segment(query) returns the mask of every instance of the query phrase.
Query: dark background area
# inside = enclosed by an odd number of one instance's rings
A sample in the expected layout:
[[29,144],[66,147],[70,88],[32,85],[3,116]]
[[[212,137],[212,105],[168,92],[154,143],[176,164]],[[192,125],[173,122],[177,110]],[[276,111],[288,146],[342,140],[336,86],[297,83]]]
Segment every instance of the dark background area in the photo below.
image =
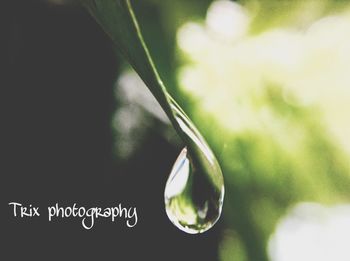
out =
[[[173,226],[168,219],[164,210],[163,191],[170,168],[179,151],[154,130],[150,130],[145,143],[127,163],[119,163],[113,156],[113,137],[111,127],[111,117],[117,106],[113,92],[113,86],[121,63],[115,56],[111,42],[91,17],[78,6],[72,5],[65,6],[53,5],[43,1],[10,0],[1,2],[1,101],[3,116],[1,120],[1,148],[2,152],[1,169],[1,224],[2,260],[74,260],[216,260],[219,224],[203,235],[187,235]],[[58,219],[49,224],[46,207],[56,203],[65,206],[77,205],[87,207],[106,207],[117,206],[120,202],[125,207],[136,206],[138,215],[138,224],[133,228],[127,228],[124,220],[120,219],[113,223],[109,220],[97,220],[92,230],[86,230],[82,227],[80,218]],[[8,205],[9,201],[40,207],[41,217],[16,219]]]

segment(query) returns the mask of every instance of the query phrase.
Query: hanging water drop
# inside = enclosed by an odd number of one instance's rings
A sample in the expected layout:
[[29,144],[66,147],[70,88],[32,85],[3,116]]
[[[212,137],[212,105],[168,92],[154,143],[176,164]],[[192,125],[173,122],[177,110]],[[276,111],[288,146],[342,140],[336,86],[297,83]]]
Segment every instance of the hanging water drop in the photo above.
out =
[[[224,189],[223,183],[213,182],[212,177],[208,177],[208,173],[203,173],[200,169],[194,165],[188,153],[187,148],[184,148],[178,157],[174,164],[166,184],[165,191],[165,200],[166,212],[169,218],[175,226],[184,231],[191,234],[201,233],[211,228],[220,217],[223,203]],[[220,178],[221,172],[213,174],[216,178]],[[213,169],[217,170],[215,165]]]
[[185,232],[193,234],[205,232],[213,226],[220,217],[222,209],[224,194],[224,185],[223,178],[220,167],[213,153],[199,132],[178,105],[172,100],[171,107],[176,120],[180,127],[183,133],[183,137],[190,146],[183,149],[175,162],[173,166],[166,184],[164,196],[165,196],[165,202],[166,212],[169,218],[174,225]]

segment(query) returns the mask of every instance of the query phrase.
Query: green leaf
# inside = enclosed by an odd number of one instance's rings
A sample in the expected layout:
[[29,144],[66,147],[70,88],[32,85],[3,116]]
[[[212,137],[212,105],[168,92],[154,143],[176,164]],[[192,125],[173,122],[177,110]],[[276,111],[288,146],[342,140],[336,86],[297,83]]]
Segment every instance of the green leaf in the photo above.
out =
[[154,95],[168,115],[169,116],[166,103],[168,103],[165,88],[158,74],[142,36],[129,0],[81,0],[81,3],[87,8],[90,13],[101,26],[106,33],[110,36],[117,48],[128,61]]
[[129,0],[81,0],[82,3],[110,37],[122,54],[129,62],[145,83],[157,100],[169,118],[173,126],[185,144],[188,149],[192,164],[195,168],[203,173],[218,190],[222,189],[223,185],[223,179],[220,167],[214,155],[204,139],[195,126],[189,118],[175,101],[168,93],[155,67],[142,36],[139,26]]

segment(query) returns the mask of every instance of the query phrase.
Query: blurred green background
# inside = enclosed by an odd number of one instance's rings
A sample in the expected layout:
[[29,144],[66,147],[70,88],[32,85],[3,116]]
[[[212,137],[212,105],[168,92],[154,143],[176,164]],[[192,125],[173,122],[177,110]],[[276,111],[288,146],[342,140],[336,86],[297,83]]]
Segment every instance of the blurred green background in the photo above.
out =
[[[293,230],[298,230],[310,216],[316,219],[310,226],[324,222],[324,215],[332,215],[331,204],[348,204],[350,193],[349,159],[350,153],[350,123],[348,114],[350,110],[350,52],[350,5],[345,1],[273,1],[258,1],[254,0],[238,1],[141,1],[134,4],[144,37],[162,77],[170,91],[185,109],[203,133],[215,152],[222,166],[226,184],[226,194],[223,214],[224,226],[219,245],[219,260],[348,260],[339,242],[345,240],[341,234],[335,234],[336,240],[308,245],[307,241],[318,233],[328,235],[318,230],[306,234],[306,239],[298,234],[296,242],[284,243],[284,237],[291,236]],[[271,239],[279,220],[299,202],[315,202],[329,206],[298,204],[307,212],[303,217],[296,206],[296,216],[301,215],[300,221],[296,223],[278,239]],[[129,80],[120,83],[127,89],[133,84],[131,78],[138,77],[130,71],[121,73],[123,78],[128,73]],[[309,214],[308,209],[315,207],[325,211]],[[323,254],[322,247],[331,253],[331,257]],[[151,11],[155,9],[158,15],[151,18]],[[349,221],[341,229],[349,229]]]

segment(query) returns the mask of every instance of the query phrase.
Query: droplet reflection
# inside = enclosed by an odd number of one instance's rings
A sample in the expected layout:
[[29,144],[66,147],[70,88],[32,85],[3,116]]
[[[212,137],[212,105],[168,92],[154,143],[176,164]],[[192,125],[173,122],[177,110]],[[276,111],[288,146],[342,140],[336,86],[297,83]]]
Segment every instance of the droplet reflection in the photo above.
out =
[[[184,231],[192,234],[201,233],[211,228],[220,217],[222,208],[224,193],[224,187],[222,182],[220,187],[217,187],[207,175],[194,166],[188,154],[187,148],[184,148],[178,157],[172,169],[165,188],[165,200],[166,212],[169,218],[175,226]],[[215,175],[221,175],[221,173],[216,173]]]

